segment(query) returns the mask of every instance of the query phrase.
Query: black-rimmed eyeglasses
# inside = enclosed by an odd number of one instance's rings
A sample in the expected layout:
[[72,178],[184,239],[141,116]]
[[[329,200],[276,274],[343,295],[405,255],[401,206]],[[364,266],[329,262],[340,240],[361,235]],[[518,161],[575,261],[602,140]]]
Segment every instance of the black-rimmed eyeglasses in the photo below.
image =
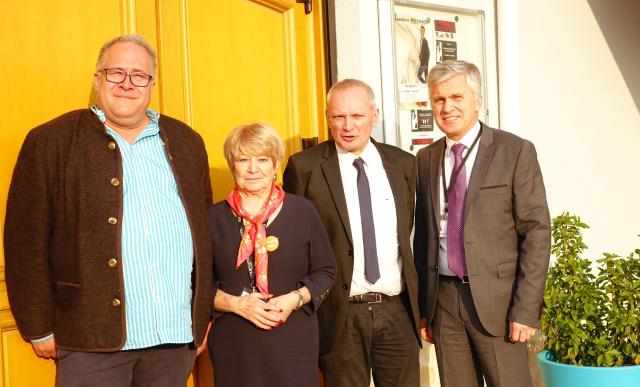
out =
[[127,76],[129,77],[131,83],[135,86],[140,87],[144,87],[148,86],[150,82],[154,77],[142,72],[128,72],[121,69],[113,68],[106,68],[101,70],[105,73],[106,80],[110,82],[118,84],[124,82]]

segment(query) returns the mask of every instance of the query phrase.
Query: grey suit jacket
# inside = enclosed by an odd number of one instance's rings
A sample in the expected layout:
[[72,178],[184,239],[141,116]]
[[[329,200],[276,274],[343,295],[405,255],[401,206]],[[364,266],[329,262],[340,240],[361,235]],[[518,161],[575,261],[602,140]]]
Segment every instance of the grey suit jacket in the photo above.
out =
[[[312,148],[296,154],[289,158],[283,177],[283,190],[308,198],[314,203],[331,241],[337,263],[336,284],[318,312],[320,335],[320,353],[330,352],[336,340],[347,321],[347,311],[353,268],[353,246],[346,202],[340,172],[337,153],[334,141],[326,141]],[[410,241],[415,203],[416,168],[414,156],[396,147],[374,142],[380,154],[394,197],[396,209],[398,242],[403,265],[403,272],[410,309],[410,317],[413,323],[416,337],[419,343],[419,319],[417,293],[417,276],[413,262]]]
[[[482,325],[491,335],[502,336],[507,334],[508,321],[514,321],[534,327],[539,326],[539,312],[544,289],[550,254],[550,219],[542,176],[533,144],[510,133],[494,129],[482,124],[482,134],[469,182],[464,213],[464,242],[468,273],[473,301]],[[439,271],[438,267],[440,207],[439,199],[441,162],[446,144],[444,137],[418,152],[418,178],[414,248],[415,261],[419,276],[420,315],[431,324],[435,312]]]

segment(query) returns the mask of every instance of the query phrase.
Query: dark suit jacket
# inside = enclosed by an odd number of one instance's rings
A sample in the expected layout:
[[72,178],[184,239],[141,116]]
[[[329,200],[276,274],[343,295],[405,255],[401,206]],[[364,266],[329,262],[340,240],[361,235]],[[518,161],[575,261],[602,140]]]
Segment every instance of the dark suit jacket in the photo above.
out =
[[425,38],[421,38],[421,46],[419,54],[420,66],[428,66],[429,56],[430,58],[430,52],[428,44],[426,39]]
[[[482,134],[470,178],[464,212],[464,236],[465,252],[472,297],[482,325],[492,336],[504,336],[509,319],[536,328],[539,324],[538,320],[550,255],[550,220],[543,181],[533,144],[510,133],[493,129],[482,124]],[[438,278],[438,261],[439,245],[438,230],[440,213],[439,190],[441,185],[440,174],[445,137],[420,151],[417,156],[419,181],[417,190],[416,225],[414,244],[415,263],[419,274],[420,313],[431,325],[436,305]]]
[[[326,141],[312,148],[296,154],[289,158],[283,177],[283,188],[287,191],[307,198],[314,203],[329,236],[337,262],[336,284],[318,312],[320,335],[320,353],[330,352],[336,340],[347,321],[347,308],[353,269],[353,246],[346,202],[341,178],[337,153],[334,141]],[[416,171],[414,156],[393,146],[373,142],[379,152],[390,183],[396,205],[398,242],[403,264],[403,276],[410,306],[411,318],[414,324],[417,341],[419,340],[418,329],[417,276],[413,262],[410,244],[410,235],[413,225],[413,216],[415,197]]]

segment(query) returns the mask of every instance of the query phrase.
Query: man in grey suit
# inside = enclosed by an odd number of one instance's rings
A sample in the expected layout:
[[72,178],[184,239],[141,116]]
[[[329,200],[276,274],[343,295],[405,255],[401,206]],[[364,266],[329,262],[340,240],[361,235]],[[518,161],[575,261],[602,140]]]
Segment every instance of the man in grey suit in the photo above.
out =
[[410,241],[413,219],[416,177],[415,157],[393,146],[375,142],[369,137],[379,115],[372,89],[360,80],[346,79],[335,84],[328,93],[327,118],[333,139],[290,157],[283,177],[285,190],[308,198],[314,203],[330,238],[337,262],[336,284],[318,312],[320,335],[320,363],[326,387],[369,387],[372,373],[376,387],[394,386],[419,387],[419,330],[417,295],[417,276],[413,262]]
[[440,377],[443,386],[483,386],[484,381],[490,386],[532,386],[528,371],[526,342],[538,326],[538,320],[550,255],[550,220],[543,181],[534,146],[528,141],[509,133],[491,128],[478,120],[478,112],[482,103],[480,73],[475,65],[462,61],[445,61],[432,68],[427,79],[434,116],[445,137],[418,152],[418,178],[414,248],[415,261],[419,276],[419,291],[422,337],[435,344]]

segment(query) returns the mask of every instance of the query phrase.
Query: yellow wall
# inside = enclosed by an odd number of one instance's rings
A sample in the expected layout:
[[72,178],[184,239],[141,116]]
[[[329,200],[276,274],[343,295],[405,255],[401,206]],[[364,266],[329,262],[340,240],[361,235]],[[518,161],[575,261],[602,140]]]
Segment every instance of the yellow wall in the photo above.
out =
[[[151,107],[190,124],[204,137],[208,151],[215,198],[220,201],[228,192],[232,182],[221,152],[222,142],[229,131],[237,125],[257,120],[272,123],[281,134],[287,146],[287,156],[301,149],[300,138],[318,136],[321,141],[327,138],[324,110],[325,82],[323,20],[321,5],[315,1],[312,15],[304,15],[303,5],[291,0],[82,0],[9,2],[4,0],[0,12],[0,157],[0,233],[3,237],[6,198],[14,164],[23,139],[30,129],[67,111],[91,106],[93,98],[91,83],[99,47],[108,39],[122,33],[140,33],[158,52],[157,84]],[[0,246],[0,332],[2,336],[0,386],[30,386],[53,385],[53,362],[37,359],[20,337],[10,313],[4,282],[4,252]],[[210,385],[210,375],[203,371],[198,385]],[[207,370],[207,366],[199,364],[199,369]]]

